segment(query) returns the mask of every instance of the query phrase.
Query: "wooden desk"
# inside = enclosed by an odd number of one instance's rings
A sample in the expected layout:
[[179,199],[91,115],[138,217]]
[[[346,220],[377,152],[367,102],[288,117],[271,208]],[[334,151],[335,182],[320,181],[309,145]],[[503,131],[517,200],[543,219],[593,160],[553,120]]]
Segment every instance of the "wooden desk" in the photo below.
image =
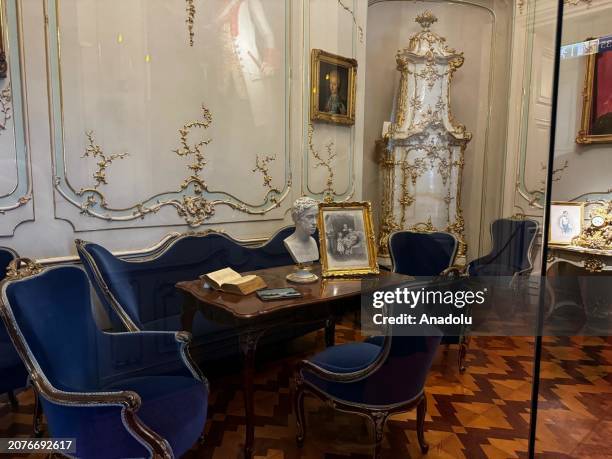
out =
[[[261,276],[270,288],[293,287],[303,293],[303,298],[263,302],[255,294],[240,296],[203,288],[203,281],[199,280],[180,282],[176,286],[186,293],[186,307],[183,319],[185,329],[189,331],[191,322],[196,311],[201,311],[207,319],[223,324],[236,326],[239,334],[240,347],[245,359],[243,368],[246,423],[245,458],[252,458],[254,440],[254,420],[253,387],[255,353],[258,341],[269,329],[315,322],[326,322],[326,345],[333,345],[335,324],[334,317],[339,308],[349,302],[354,302],[359,307],[361,294],[367,292],[394,286],[410,281],[412,277],[384,271],[375,276],[365,276],[358,278],[335,278],[321,279],[311,284],[294,284],[286,281],[285,276],[294,270],[293,266],[280,267],[248,272]],[[312,271],[320,276],[320,267],[318,266]]]

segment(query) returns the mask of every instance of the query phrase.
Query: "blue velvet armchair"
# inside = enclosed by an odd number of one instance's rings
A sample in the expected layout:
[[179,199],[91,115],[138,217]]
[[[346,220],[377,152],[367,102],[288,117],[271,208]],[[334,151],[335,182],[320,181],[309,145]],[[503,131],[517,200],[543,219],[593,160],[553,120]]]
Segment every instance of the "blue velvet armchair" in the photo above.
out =
[[426,232],[396,231],[389,236],[389,250],[392,260],[393,272],[419,277],[431,277],[443,275],[448,272],[454,263],[458,246],[457,240],[452,234],[445,232]]
[[417,435],[421,451],[426,454],[428,447],[424,435],[424,426],[427,402],[424,390],[425,382],[441,338],[440,331],[433,327],[422,330],[424,336],[393,336],[392,329],[389,336],[384,337],[381,346],[366,342],[347,343],[330,347],[309,359],[302,361],[297,370],[295,391],[293,400],[297,425],[297,440],[299,447],[304,443],[305,433],[304,395],[309,392],[324,402],[330,403],[338,410],[357,414],[370,418],[375,428],[375,459],[380,456],[384,427],[387,418],[395,413],[407,411],[416,407],[417,411]]
[[[196,279],[203,274],[229,266],[239,272],[294,264],[282,241],[294,231],[293,226],[280,229],[266,244],[254,247],[246,247],[223,233],[211,231],[193,234],[177,235],[168,241],[154,253],[141,259],[120,259],[101,246],[93,243],[77,240],[76,244],[79,255],[102,304],[112,321],[115,329],[132,330],[187,330],[193,334],[191,349],[198,362],[239,352],[237,334],[234,328],[217,324],[207,319],[197,311],[186,311],[185,297],[175,286],[176,282]],[[307,328],[296,327],[265,338],[269,340],[294,337],[319,327],[311,326]]]
[[[20,355],[27,367],[33,384],[40,397],[48,423],[50,436],[54,438],[74,438],[76,442],[76,457],[106,459],[132,457],[172,458],[181,456],[193,446],[201,436],[206,420],[208,397],[208,384],[190,358],[186,349],[190,334],[163,332],[107,333],[99,331],[93,318],[89,284],[86,273],[77,266],[60,266],[46,269],[33,275],[6,281],[1,288],[2,300],[1,315]],[[170,373],[167,365],[154,365],[159,362],[175,362]],[[119,349],[120,353],[112,353],[110,349]]]
[[[27,371],[14,348],[6,329],[2,323],[0,323],[0,394],[7,393],[11,405],[14,409],[19,405],[13,391],[25,387],[27,382]],[[7,268],[10,262],[17,258],[17,253],[11,249],[4,247],[0,247],[0,282],[6,277]]]
[[[446,232],[431,232],[397,231],[389,235],[389,249],[393,266],[393,272],[418,277],[433,277],[450,275],[459,271],[453,266],[458,248],[458,242],[454,235]],[[458,344],[458,366],[461,373],[465,371],[465,358],[467,354],[469,338],[462,334],[458,336],[443,336],[442,343],[446,345]],[[372,337],[366,341],[380,345],[383,337]]]
[[495,220],[491,225],[492,249],[488,254],[469,263],[467,271],[471,277],[481,276],[498,277],[511,277],[513,283],[518,276],[529,274],[533,268],[531,257],[531,250],[537,234],[539,226],[537,221],[528,219],[504,219]]

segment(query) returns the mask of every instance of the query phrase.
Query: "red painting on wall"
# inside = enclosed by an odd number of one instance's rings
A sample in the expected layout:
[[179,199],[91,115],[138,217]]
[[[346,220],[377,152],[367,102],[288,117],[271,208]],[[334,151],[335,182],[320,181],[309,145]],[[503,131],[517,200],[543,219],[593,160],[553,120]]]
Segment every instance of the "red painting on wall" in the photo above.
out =
[[581,126],[576,141],[581,144],[606,143],[612,143],[612,39],[600,39],[595,53],[588,55],[587,57]]

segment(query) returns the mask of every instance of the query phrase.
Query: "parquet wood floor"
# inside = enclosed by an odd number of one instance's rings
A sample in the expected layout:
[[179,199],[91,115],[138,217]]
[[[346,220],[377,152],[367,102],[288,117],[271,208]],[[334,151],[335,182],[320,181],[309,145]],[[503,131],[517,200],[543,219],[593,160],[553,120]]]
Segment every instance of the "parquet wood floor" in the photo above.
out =
[[[481,337],[472,339],[466,374],[460,375],[456,365],[456,347],[441,347],[427,382],[428,409],[426,438],[430,444],[429,459],[461,458],[526,458],[534,339]],[[537,455],[543,458],[603,458],[612,456],[612,340],[597,338],[545,338],[539,411]],[[298,450],[295,443],[295,420],[291,404],[291,390],[293,370],[296,361],[323,348],[323,334],[318,332],[299,339],[282,348],[260,353],[256,380],[256,459],[363,459],[371,457],[373,432],[366,419],[333,411],[313,398],[306,398],[308,432],[304,447]],[[243,402],[240,373],[240,358],[222,370],[203,369],[211,381],[212,388],[205,444],[187,454],[186,459],[217,459],[240,458],[244,433]],[[416,439],[415,412],[393,416],[388,423],[384,439],[383,458],[421,458]],[[0,437],[30,436],[33,399],[30,390],[19,394],[20,408],[12,413],[4,399],[0,399]],[[337,325],[337,343],[361,339],[352,322],[347,321]]]

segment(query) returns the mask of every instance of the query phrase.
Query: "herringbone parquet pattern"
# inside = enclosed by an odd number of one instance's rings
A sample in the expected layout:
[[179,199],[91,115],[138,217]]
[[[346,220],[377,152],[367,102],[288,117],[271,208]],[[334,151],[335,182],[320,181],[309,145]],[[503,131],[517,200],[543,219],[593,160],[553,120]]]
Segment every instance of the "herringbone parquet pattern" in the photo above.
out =
[[[426,437],[431,446],[427,458],[526,458],[533,358],[533,339],[480,337],[472,340],[466,374],[459,374],[456,363],[456,347],[441,348],[427,383],[428,410]],[[546,338],[543,355],[538,432],[538,456],[554,458],[612,458],[612,340],[596,338]],[[366,420],[356,416],[336,412],[311,397],[306,400],[308,429],[304,448],[298,449],[294,441],[295,421],[291,404],[291,388],[294,362],[324,347],[320,331],[295,341],[285,348],[261,353],[256,382],[256,458],[359,459],[371,457],[373,432]],[[244,436],[243,402],[238,360],[222,371],[204,370],[210,376],[212,389],[205,445],[190,452],[188,458],[224,459],[241,457],[241,446]],[[391,417],[385,433],[383,456],[387,458],[420,458],[415,431],[415,412]],[[31,433],[32,394],[27,390],[19,396],[21,404],[17,412],[11,412],[7,404],[0,404],[0,437],[27,436]],[[337,343],[361,339],[350,321],[337,326]]]

